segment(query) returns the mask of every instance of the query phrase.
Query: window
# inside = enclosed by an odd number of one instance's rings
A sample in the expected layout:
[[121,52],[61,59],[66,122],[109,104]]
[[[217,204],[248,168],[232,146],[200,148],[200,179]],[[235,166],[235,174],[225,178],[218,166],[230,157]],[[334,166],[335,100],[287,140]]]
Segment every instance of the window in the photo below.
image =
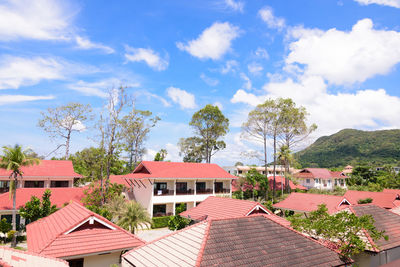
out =
[[204,182],[196,182],[196,191],[200,192],[204,192],[206,189],[206,183]]
[[179,193],[186,193],[187,191],[187,182],[176,182],[176,192]]
[[223,193],[223,182],[215,182],[215,193]]
[[9,190],[9,181],[0,181],[0,193],[8,192]]
[[161,204],[163,205],[153,205],[153,217],[158,217],[167,215],[166,214],[166,204]]
[[44,181],[25,181],[24,186],[26,188],[44,188]]
[[306,183],[309,184],[310,183],[310,179],[306,179]]
[[50,186],[51,187],[69,187],[69,181],[51,181]]
[[167,189],[167,183],[154,183],[154,189],[157,190],[162,190]]
[[328,180],[328,186],[331,186],[331,180]]
[[242,170],[239,170],[238,173],[241,174],[242,174]]
[[84,265],[84,259],[82,258],[77,259],[67,260],[67,263],[68,261],[70,267],[83,267]]
[[314,179],[314,182],[317,184],[319,184],[319,179]]

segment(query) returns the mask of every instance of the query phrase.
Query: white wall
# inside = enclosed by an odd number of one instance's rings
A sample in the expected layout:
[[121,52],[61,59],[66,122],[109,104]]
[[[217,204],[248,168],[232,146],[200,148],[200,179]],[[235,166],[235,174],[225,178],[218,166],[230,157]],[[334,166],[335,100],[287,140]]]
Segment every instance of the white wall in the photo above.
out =
[[112,253],[103,255],[99,255],[89,256],[84,258],[84,267],[110,267],[110,265],[115,264],[119,264],[119,260],[121,252],[114,252],[116,253]]
[[133,189],[134,196],[136,201],[142,205],[147,210],[150,215],[152,214],[152,204],[153,186],[147,179],[145,180],[143,179],[142,181],[145,186],[145,188],[139,181],[140,187],[135,183],[135,187]]

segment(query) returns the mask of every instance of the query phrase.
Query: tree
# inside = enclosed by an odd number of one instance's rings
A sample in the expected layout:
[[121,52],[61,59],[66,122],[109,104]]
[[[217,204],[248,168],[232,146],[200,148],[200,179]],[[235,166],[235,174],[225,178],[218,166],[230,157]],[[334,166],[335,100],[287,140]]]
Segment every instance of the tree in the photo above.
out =
[[120,220],[124,213],[124,209],[126,208],[127,200],[123,195],[120,195],[116,196],[110,200],[105,204],[105,208],[108,210],[111,215],[111,221],[115,223],[116,223]]
[[156,153],[154,160],[155,161],[164,161],[164,160],[168,154],[167,150],[165,149],[161,149],[160,151]]
[[37,196],[32,196],[30,201],[26,203],[25,204],[24,206],[20,208],[19,212],[21,216],[30,222],[33,222],[39,219],[47,216],[57,211],[57,209],[56,205],[51,205],[50,196],[51,198],[51,192],[48,188],[43,194],[41,202],[39,198],[35,197]]
[[280,151],[278,153],[278,159],[281,165],[285,166],[284,176],[285,178],[285,185],[281,184],[282,193],[283,195],[284,190],[284,186],[286,190],[290,190],[288,178],[289,172],[289,167],[294,161],[293,155],[292,155],[290,150],[287,145],[283,145],[280,147]]
[[186,227],[190,222],[190,220],[182,217],[178,214],[179,215],[172,216],[168,222],[168,229],[171,230],[180,230]]
[[4,219],[0,220],[0,232],[3,234],[4,238],[4,242],[6,242],[7,237],[7,233],[12,229],[12,225],[9,223],[8,223],[6,218],[2,218]]
[[91,109],[89,104],[85,105],[78,103],[73,103],[73,102],[64,106],[60,106],[56,108],[48,108],[47,113],[41,112],[42,118],[38,121],[38,126],[42,128],[49,134],[51,138],[58,139],[60,138],[64,140],[65,143],[59,145],[53,152],[59,149],[60,147],[65,146],[65,159],[68,159],[69,155],[70,144],[71,136],[73,132],[81,132],[86,128],[84,124],[90,117]]
[[[218,107],[208,104],[202,109],[194,113],[190,122],[189,125],[193,128],[196,135],[195,138],[190,139],[192,144],[196,144],[195,147],[199,147],[200,149],[190,151],[198,153],[194,158],[198,159],[198,158],[202,157],[207,163],[211,163],[211,158],[214,154],[220,150],[224,149],[226,146],[225,142],[219,139],[226,135],[229,130],[229,121],[222,113]],[[181,142],[179,143],[183,144],[186,142]],[[182,146],[181,149],[182,152]]]
[[134,201],[130,201],[123,210],[119,220],[118,220],[117,224],[126,230],[127,230],[134,234],[139,227],[143,225],[147,226],[151,224],[151,219],[149,215],[145,209],[138,203]]
[[144,143],[147,138],[151,128],[155,126],[160,119],[158,116],[152,116],[152,112],[148,111],[144,111],[133,108],[131,112],[127,115],[122,118],[121,123],[123,147],[128,153],[129,157],[129,161],[128,166],[130,172],[135,168],[137,163],[141,160],[145,152]]
[[197,137],[190,137],[188,138],[181,138],[178,143],[178,145],[180,149],[179,155],[184,157],[183,158],[183,162],[193,162],[198,163],[202,162],[205,157],[205,151],[201,138]]
[[291,222],[291,225],[295,230],[303,232],[315,238],[321,238],[336,243],[337,247],[342,255],[346,257],[350,257],[364,251],[368,247],[363,238],[364,231],[367,231],[370,237],[375,241],[381,239],[383,236],[387,241],[388,237],[384,235],[384,231],[377,230],[374,225],[374,220],[371,215],[364,215],[359,217],[354,214],[343,211],[329,216],[325,203],[318,206],[317,210],[310,213],[307,217],[302,217],[299,213],[287,219]]
[[[13,147],[3,146],[3,154],[0,160],[0,168],[5,169],[8,171],[11,171],[9,177],[11,181],[10,186],[10,196],[13,200],[12,221],[12,229],[16,232],[16,189],[18,186],[18,176],[22,179],[23,175],[21,168],[25,166],[30,166],[35,164],[39,164],[40,160],[26,155],[30,153],[30,149],[23,150],[21,146],[16,145]],[[14,235],[11,246],[14,247],[16,246],[16,236]]]
[[267,158],[267,139],[271,132],[271,126],[276,118],[276,106],[274,100],[269,99],[262,104],[260,104],[252,111],[248,115],[247,121],[242,124],[242,137],[247,138],[251,138],[263,144],[264,165],[265,171],[265,179],[268,180],[267,178],[268,172],[267,168],[268,163]]

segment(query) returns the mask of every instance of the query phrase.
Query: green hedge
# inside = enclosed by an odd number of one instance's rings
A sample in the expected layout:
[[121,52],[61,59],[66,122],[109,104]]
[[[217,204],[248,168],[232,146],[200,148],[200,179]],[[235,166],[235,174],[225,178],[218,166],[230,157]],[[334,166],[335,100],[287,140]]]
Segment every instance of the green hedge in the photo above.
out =
[[164,216],[162,217],[153,217],[153,221],[152,226],[153,229],[158,228],[168,227],[168,223],[172,216]]

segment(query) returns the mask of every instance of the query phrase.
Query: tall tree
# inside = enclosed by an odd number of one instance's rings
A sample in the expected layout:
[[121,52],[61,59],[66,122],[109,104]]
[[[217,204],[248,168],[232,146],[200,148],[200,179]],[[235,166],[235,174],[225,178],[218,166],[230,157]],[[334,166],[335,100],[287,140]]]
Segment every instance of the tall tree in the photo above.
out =
[[197,137],[190,137],[188,138],[181,138],[178,143],[178,145],[180,149],[179,155],[184,157],[183,158],[183,162],[194,162],[198,163],[202,162],[205,157],[204,146],[203,146],[201,138]]
[[36,196],[32,196],[30,201],[26,202],[24,206],[20,208],[19,212],[21,216],[22,217],[26,219],[30,222],[33,222],[39,219],[47,216],[57,211],[57,209],[56,205],[52,205],[50,199],[51,195],[51,191],[48,189],[43,193],[42,200],[42,201],[38,198]]
[[72,102],[64,106],[60,106],[55,108],[48,108],[47,112],[41,112],[42,116],[37,125],[42,128],[49,134],[51,138],[56,139],[63,139],[64,143],[59,145],[53,152],[57,150],[64,145],[65,149],[65,159],[68,159],[70,146],[71,136],[73,132],[81,132],[86,128],[84,124],[87,120],[91,118],[91,108],[89,104],[85,105],[78,103],[74,103]]
[[[313,124],[308,127],[306,122],[308,114],[305,108],[301,106],[297,107],[293,100],[289,98],[286,99],[280,98],[276,100],[280,110],[280,124],[281,122],[279,137],[281,146],[285,145],[289,151],[294,149],[299,143],[303,141],[313,132],[317,129],[317,125]],[[286,172],[288,172],[290,167],[290,161],[286,161],[285,168]],[[288,188],[289,182],[288,177],[285,180],[285,187]]]
[[135,168],[137,163],[141,161],[142,157],[145,153],[144,143],[147,138],[151,128],[155,126],[160,119],[158,116],[152,116],[152,112],[148,111],[144,111],[133,108],[131,112],[127,115],[122,118],[121,122],[122,136],[122,140],[124,148],[129,154],[129,160],[128,167],[131,172]]
[[117,223],[120,226],[126,230],[130,231],[131,233],[135,233],[136,230],[142,225],[148,225],[152,222],[150,217],[147,211],[138,203],[134,201],[132,201],[125,204],[127,205],[123,208],[123,210],[124,211],[119,214],[120,217]]
[[[3,146],[3,154],[0,160],[0,168],[5,169],[10,172],[9,178],[11,179],[10,186],[10,195],[13,199],[12,222],[12,229],[16,232],[16,189],[18,186],[18,180],[19,176],[22,180],[23,174],[21,168],[25,166],[30,166],[35,164],[39,164],[40,160],[36,158],[32,158],[28,156],[31,150],[27,149],[23,150],[21,146],[16,145],[13,147],[7,146]],[[16,235],[13,236],[11,247],[16,247]]]
[[265,179],[268,180],[267,176],[268,172],[267,167],[268,167],[267,154],[267,140],[270,135],[271,131],[271,126],[274,122],[276,118],[276,105],[274,100],[270,99],[261,104],[260,104],[252,111],[248,115],[247,121],[243,123],[242,128],[242,137],[246,138],[250,138],[262,143],[263,145],[264,164],[265,172]]
[[161,149],[160,151],[156,153],[154,160],[155,161],[164,161],[164,160],[168,154],[167,150],[165,149]]
[[214,154],[220,150],[224,149],[226,146],[225,142],[219,139],[226,135],[229,130],[229,121],[223,114],[218,107],[208,104],[202,109],[193,114],[192,118],[189,124],[193,128],[197,138],[191,140],[196,140],[200,142],[201,149],[197,152],[203,152],[204,159],[207,163],[211,163],[211,158]]
[[289,167],[294,160],[292,153],[286,145],[281,145],[280,150],[278,153],[278,158],[279,164],[284,166],[285,167],[284,174],[285,180],[285,184],[282,183],[281,185],[282,195],[283,193],[285,188],[286,190],[289,188],[288,179],[289,171]]

